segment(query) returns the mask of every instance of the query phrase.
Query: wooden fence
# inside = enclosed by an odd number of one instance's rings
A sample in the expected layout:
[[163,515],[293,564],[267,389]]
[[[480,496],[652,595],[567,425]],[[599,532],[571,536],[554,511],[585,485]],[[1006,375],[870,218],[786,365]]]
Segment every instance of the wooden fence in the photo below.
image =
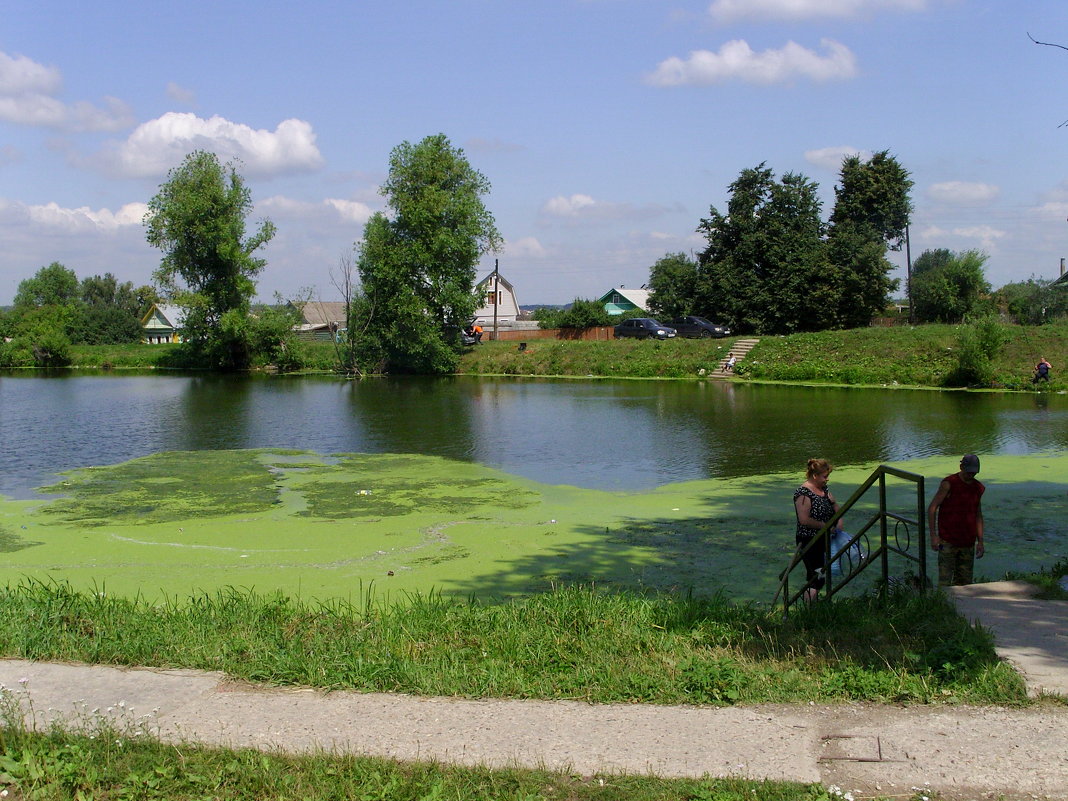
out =
[[564,340],[603,341],[614,339],[614,328],[610,326],[602,326],[583,329],[528,329],[524,330],[506,329],[499,329],[496,336],[490,328],[486,330],[485,335],[487,339],[494,339],[502,341],[527,341],[551,339]]

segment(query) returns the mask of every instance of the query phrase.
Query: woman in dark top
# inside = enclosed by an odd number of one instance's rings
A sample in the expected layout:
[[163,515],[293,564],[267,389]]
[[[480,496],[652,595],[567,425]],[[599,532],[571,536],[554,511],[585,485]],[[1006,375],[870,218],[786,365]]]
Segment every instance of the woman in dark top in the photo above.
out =
[[[800,546],[806,546],[814,540],[827,521],[838,511],[838,504],[828,489],[828,480],[833,467],[827,459],[808,459],[806,480],[794,493],[793,497],[797,520],[796,543]],[[821,536],[815,545],[803,555],[807,581],[814,583],[808,593],[811,599],[824,584],[826,572],[826,544]]]

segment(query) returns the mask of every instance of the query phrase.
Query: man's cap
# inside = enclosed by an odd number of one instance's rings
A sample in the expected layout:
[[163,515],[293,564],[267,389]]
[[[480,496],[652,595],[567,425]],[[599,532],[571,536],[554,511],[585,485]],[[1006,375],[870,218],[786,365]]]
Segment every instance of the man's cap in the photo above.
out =
[[961,465],[962,472],[977,473],[980,471],[980,462],[978,457],[974,454],[967,454],[962,458]]

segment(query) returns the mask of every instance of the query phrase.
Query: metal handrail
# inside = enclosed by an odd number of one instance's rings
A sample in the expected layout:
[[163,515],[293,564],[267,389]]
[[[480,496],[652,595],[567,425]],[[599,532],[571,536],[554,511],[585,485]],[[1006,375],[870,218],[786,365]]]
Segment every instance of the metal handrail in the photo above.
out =
[[[881,464],[850,497],[806,545],[797,548],[788,567],[779,574],[780,583],[773,604],[782,593],[785,613],[814,586],[815,581],[806,581],[794,594],[790,593],[790,575],[810,549],[818,544],[825,549],[824,560],[824,588],[826,598],[831,599],[878,559],[880,565],[883,593],[889,582],[889,556],[895,554],[918,564],[920,591],[928,586],[925,542],[926,528],[924,476]],[[831,553],[831,535],[837,523],[868,491],[878,481],[879,508],[836,553]],[[887,510],[886,476],[899,478],[914,482],[916,489],[916,504],[915,519]],[[840,560],[847,560],[851,569],[837,580],[830,567]],[[854,546],[863,541],[868,547],[866,551],[862,548],[863,558],[854,566],[852,557]],[[868,532],[878,523],[878,547],[871,550]],[[910,552],[912,542],[909,526],[916,526],[917,555]],[[891,520],[895,522],[892,544],[888,524]],[[904,526],[906,537],[905,545],[901,543],[900,526]]]

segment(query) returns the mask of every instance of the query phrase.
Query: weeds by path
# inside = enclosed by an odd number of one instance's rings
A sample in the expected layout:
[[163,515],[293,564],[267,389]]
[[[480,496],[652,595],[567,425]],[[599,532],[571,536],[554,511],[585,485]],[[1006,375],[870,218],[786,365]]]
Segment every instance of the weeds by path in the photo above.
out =
[[0,589],[0,653],[7,657],[217,670],[252,682],[443,696],[587,700],[596,703],[625,702],[719,704],[848,700],[1026,704],[1026,690],[1018,675],[996,657],[990,634],[965,622],[941,594],[893,596],[885,603],[873,596],[818,604],[783,621],[776,610],[714,598],[635,595],[574,586],[502,604],[414,595],[407,602],[384,606],[368,595],[359,606],[339,601],[314,605],[280,595],[263,596],[233,589],[160,605],[71,589],[67,584],[28,581]]

